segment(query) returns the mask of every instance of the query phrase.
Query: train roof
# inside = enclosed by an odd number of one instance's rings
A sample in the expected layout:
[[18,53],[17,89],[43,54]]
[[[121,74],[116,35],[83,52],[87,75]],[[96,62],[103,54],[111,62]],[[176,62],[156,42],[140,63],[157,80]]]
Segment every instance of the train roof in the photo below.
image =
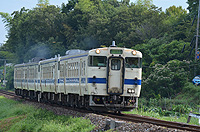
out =
[[[137,57],[142,58],[142,53],[140,51],[132,49],[119,47],[103,47],[105,48],[101,48],[93,49],[89,51],[89,55],[97,55],[96,50],[98,49],[100,52],[98,55],[103,55],[101,56],[113,54],[115,56],[123,55],[127,57]],[[133,54],[134,51],[134,56]]]
[[27,63],[17,64],[13,67],[17,67],[15,68],[19,67],[30,66],[37,65],[39,63],[37,62],[29,62]]
[[[111,46],[112,47],[108,47],[98,48],[89,50],[85,51],[87,50],[74,49],[66,51],[66,55],[64,56],[59,56],[61,55],[55,56],[55,58],[46,59],[42,58],[44,59],[33,58],[32,61],[31,61],[27,63],[20,64],[16,64],[15,67],[19,67],[30,66],[40,64],[44,64],[54,62],[58,60],[58,59],[62,61],[62,60],[66,60],[72,58],[82,57],[90,55],[97,55],[96,51],[99,50],[100,50],[100,53],[98,55],[102,56],[106,56],[110,54],[112,54],[111,51],[112,50],[116,50],[123,51],[120,53],[127,57],[137,57],[142,58],[142,53],[139,51],[131,49],[119,47]],[[113,55],[121,55],[119,54],[113,53],[115,54]],[[133,56],[133,52],[135,52],[135,53]]]

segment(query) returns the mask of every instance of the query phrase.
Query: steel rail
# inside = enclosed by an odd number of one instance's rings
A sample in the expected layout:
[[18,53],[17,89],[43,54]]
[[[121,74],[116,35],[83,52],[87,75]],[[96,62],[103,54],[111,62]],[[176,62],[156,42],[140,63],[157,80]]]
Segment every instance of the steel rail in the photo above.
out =
[[119,115],[107,113],[101,115],[108,116],[114,118],[115,118],[127,121],[136,122],[143,122],[152,124],[160,126],[162,126],[170,128],[181,129],[179,130],[195,131],[200,132],[200,126],[196,125],[193,125],[185,123],[176,122],[168,121],[160,120],[155,118],[144,116],[133,114],[123,114]]

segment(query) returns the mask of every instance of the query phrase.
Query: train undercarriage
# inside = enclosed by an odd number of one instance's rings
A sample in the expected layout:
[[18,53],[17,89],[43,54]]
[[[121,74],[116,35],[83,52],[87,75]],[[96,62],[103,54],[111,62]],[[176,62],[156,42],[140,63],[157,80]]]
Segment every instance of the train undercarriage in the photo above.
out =
[[138,100],[138,98],[132,97],[126,97],[114,95],[107,96],[103,96],[89,95],[80,96],[77,94],[68,94],[60,93],[56,94],[52,92],[43,92],[31,90],[21,89],[15,89],[15,91],[16,95],[21,96],[24,98],[28,98],[28,99],[40,102],[46,103],[50,103],[62,105],[67,106],[74,108],[84,108],[89,110],[100,111],[112,111],[117,112],[124,111],[128,111],[134,108],[137,108]]

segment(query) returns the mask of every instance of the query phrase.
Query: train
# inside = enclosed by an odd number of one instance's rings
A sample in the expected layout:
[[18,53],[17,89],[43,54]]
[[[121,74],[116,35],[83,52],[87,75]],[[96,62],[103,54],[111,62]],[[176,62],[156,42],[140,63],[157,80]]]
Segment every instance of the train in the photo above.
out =
[[53,58],[47,59],[34,59],[28,62],[29,63],[17,64],[14,67],[14,82],[15,94],[24,98],[28,98],[39,102],[56,103],[72,107],[91,109],[95,111],[113,111],[117,112],[124,111],[128,111],[138,107],[138,99],[140,95],[141,88],[142,72],[142,53],[136,50],[125,48],[117,47],[114,41],[111,46],[92,49],[87,51],[78,49],[68,50],[64,56],[57,55]]

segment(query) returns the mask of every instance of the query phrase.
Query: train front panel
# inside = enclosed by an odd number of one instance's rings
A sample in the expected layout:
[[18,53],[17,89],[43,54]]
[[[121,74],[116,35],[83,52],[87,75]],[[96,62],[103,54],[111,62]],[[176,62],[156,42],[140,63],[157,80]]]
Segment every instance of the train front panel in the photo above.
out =
[[111,110],[116,109],[121,109],[128,110],[137,107],[137,98],[139,97],[141,88],[141,74],[142,70],[141,65],[141,60],[142,56],[141,52],[130,49],[114,47],[109,47],[107,48],[102,48],[91,50],[88,57],[88,85],[89,93],[91,96],[91,106],[103,106]]

